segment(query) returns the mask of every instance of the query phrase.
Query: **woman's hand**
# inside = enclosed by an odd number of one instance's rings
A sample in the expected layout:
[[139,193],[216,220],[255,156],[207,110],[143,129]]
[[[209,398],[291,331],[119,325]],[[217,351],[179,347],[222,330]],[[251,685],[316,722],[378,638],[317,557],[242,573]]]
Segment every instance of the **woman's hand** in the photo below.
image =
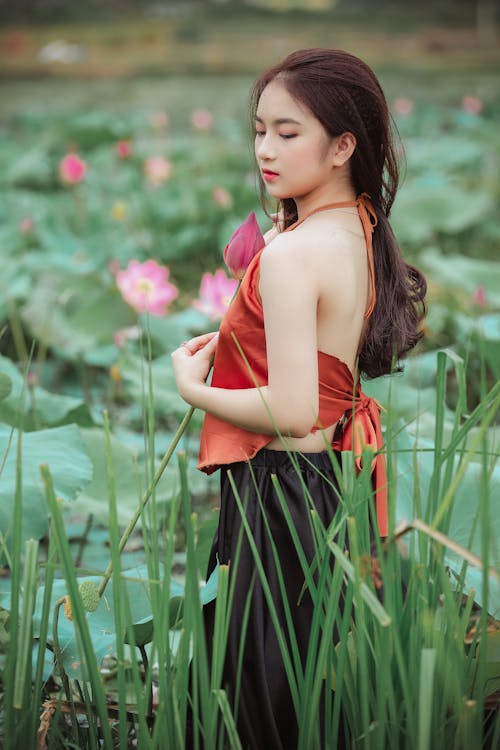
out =
[[193,338],[181,344],[182,345],[171,354],[176,383],[180,394],[183,399],[194,406],[192,399],[193,392],[200,384],[204,384],[209,374],[217,343],[218,332],[211,332]]

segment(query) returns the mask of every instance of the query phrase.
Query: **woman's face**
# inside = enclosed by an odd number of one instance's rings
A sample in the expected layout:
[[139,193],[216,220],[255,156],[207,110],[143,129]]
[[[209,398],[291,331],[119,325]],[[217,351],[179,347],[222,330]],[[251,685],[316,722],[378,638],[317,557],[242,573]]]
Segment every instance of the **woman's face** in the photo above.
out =
[[275,79],[266,86],[259,99],[255,122],[255,155],[263,179],[271,196],[279,200],[293,198],[297,205],[313,203],[328,197],[333,175],[333,155],[335,151],[337,139],[329,136],[321,124],[309,109],[295,100],[280,81]]

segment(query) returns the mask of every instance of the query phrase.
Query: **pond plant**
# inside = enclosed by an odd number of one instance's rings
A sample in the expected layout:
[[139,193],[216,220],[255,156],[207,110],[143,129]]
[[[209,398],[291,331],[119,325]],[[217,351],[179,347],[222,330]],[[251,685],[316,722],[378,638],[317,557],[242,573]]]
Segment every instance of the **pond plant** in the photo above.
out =
[[[143,119],[133,112],[118,118],[96,111],[64,116],[20,115],[2,125],[13,137],[0,145],[0,254],[3,272],[0,279],[0,559],[1,737],[4,748],[184,748],[187,723],[199,747],[240,748],[230,699],[221,680],[228,612],[233,594],[226,565],[205,582],[205,566],[216,521],[217,488],[193,469],[201,415],[186,409],[175,390],[168,354],[183,340],[216,326],[236,289],[239,270],[226,250],[231,275],[222,269],[222,250],[231,232],[255,205],[244,132],[199,106],[178,131],[172,131],[169,117]],[[383,404],[389,476],[390,533],[386,542],[370,540],[369,521],[374,512],[367,470],[356,473],[350,453],[336,467],[342,494],[340,510],[327,529],[320,526],[309,498],[317,548],[315,565],[303,573],[315,604],[307,663],[301,664],[291,628],[279,636],[300,727],[299,747],[405,748],[497,748],[500,744],[500,469],[498,465],[500,334],[497,204],[498,102],[478,106],[467,99],[444,111],[406,99],[393,107],[407,150],[407,177],[393,219],[398,238],[428,273],[432,285],[426,343],[399,374],[366,383],[365,389]],[[214,657],[208,667],[201,607],[216,598]],[[325,738],[319,735],[318,711],[325,715]],[[187,706],[188,680],[195,686],[193,705]]]

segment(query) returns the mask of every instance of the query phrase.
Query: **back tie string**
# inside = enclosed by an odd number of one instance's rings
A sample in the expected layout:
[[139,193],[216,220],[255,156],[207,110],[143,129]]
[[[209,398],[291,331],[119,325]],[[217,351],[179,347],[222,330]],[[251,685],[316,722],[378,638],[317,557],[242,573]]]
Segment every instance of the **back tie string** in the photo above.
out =
[[371,202],[371,197],[367,193],[363,193],[357,198],[356,203],[364,231],[368,257],[368,262],[371,292],[371,300],[368,308],[363,315],[366,320],[372,313],[376,303],[376,297],[375,276],[373,250],[373,232],[378,223],[378,218]]
[[378,223],[378,218],[372,204],[370,195],[365,192],[359,195],[354,201],[344,201],[323,205],[312,210],[285,229],[286,232],[294,229],[301,224],[313,214],[330,209],[348,207],[357,207],[359,216],[363,227],[368,257],[368,262],[371,293],[371,300],[367,310],[363,313],[365,319],[369,317],[373,311],[376,301],[375,272],[374,265],[372,235],[375,227]]

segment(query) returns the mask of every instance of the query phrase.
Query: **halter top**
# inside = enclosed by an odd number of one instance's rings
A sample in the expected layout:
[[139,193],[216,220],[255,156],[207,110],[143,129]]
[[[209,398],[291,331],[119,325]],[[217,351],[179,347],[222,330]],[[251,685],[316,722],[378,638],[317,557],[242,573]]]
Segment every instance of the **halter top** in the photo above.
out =
[[[357,470],[361,471],[361,453],[364,446],[373,448],[375,455],[372,465],[372,481],[375,493],[378,526],[381,537],[388,534],[386,471],[379,403],[362,392],[359,380],[355,383],[349,367],[336,356],[318,350],[319,413],[313,431],[339,423],[343,430],[336,430],[332,446],[333,450],[354,451]],[[253,258],[246,271],[239,289],[221,323],[214,361],[211,385],[215,387],[231,389],[251,388],[267,385],[268,377],[263,309],[258,289],[262,248]],[[206,413],[201,433],[198,468],[209,474],[224,465],[252,458],[273,439],[274,435],[266,435],[248,431]],[[354,201],[345,201],[322,206],[303,217],[284,231],[291,231],[313,213],[334,208],[357,207],[363,228],[367,250],[371,291],[371,299],[365,317],[372,313],[376,299],[372,242],[372,234],[378,220],[368,195],[362,194]]]

